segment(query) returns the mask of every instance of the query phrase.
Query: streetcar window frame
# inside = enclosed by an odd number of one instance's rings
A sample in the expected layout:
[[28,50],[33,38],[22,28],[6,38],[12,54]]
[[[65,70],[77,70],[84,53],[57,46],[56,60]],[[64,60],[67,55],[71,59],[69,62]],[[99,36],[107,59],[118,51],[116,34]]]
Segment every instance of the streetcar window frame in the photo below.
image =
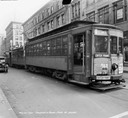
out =
[[68,37],[67,35],[63,35],[63,36],[56,37],[48,40],[41,41],[37,43],[33,43],[33,44],[27,46],[26,48],[26,52],[27,56],[47,56],[45,55],[50,56],[67,56],[68,52]]

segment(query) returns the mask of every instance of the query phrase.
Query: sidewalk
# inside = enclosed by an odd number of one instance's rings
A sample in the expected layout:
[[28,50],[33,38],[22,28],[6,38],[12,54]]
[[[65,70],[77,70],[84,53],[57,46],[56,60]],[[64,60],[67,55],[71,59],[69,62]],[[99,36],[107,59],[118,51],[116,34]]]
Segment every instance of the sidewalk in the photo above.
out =
[[2,90],[0,87],[0,118],[17,118],[17,117],[10,105]]
[[123,66],[125,67],[123,67],[123,72],[126,73],[128,73],[128,67]]
[[124,73],[128,73],[128,62],[124,62],[124,68],[123,66]]

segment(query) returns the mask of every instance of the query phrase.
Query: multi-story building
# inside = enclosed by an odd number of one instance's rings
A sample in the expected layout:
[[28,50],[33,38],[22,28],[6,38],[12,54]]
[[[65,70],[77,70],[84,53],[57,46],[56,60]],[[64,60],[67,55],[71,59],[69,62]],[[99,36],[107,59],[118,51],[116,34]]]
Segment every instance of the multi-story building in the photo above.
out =
[[22,23],[18,22],[12,22],[7,26],[6,31],[6,51],[8,51],[14,49],[18,47],[20,47],[24,46],[23,30],[23,28]]
[[98,22],[102,23],[113,24],[117,26],[118,26],[124,30],[124,37],[128,39],[128,0],[80,0],[81,2],[81,15],[82,13],[81,18],[81,20],[86,20]]
[[40,9],[23,24],[26,38],[30,39],[34,37],[39,35],[56,28],[71,22],[77,20],[86,20],[98,22],[103,23],[112,24],[116,25],[120,27],[124,30],[124,36],[127,40],[128,38],[128,0],[73,0],[71,4],[63,6],[62,4],[62,0],[52,0],[49,2],[44,6]]
[[24,34],[25,40],[30,39],[37,36],[49,31],[53,30],[54,29],[64,25],[70,22],[69,15],[70,17],[70,15],[68,11],[68,7],[70,6],[66,5],[68,6],[63,6],[62,4],[62,0],[52,0],[49,2],[40,9],[33,15],[23,24],[24,30]]
[[3,34],[0,34],[0,55],[4,55],[5,48],[4,50],[5,46],[4,43],[5,39],[4,41],[5,38]]

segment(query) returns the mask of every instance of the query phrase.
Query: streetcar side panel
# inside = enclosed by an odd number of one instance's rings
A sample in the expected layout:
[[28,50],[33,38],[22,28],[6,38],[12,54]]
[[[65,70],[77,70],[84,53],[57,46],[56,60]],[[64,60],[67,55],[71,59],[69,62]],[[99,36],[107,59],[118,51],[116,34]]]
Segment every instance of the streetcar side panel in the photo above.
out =
[[67,57],[65,56],[38,56],[34,57],[26,57],[26,65],[38,67],[48,68],[52,69],[59,70],[67,71]]
[[[56,74],[54,75],[59,75],[61,73],[61,75],[66,74],[63,76],[67,75],[68,61],[68,55],[67,57],[68,49],[68,37],[67,33],[62,33],[58,35],[56,35],[56,34],[52,36],[45,38],[41,38],[38,40],[30,42],[26,45],[26,68],[31,71],[33,72],[37,70],[42,71],[47,71],[53,74],[54,73]],[[59,71],[59,74],[58,73]]]
[[25,54],[24,49],[23,47],[21,48],[19,48],[12,50],[11,59],[11,66],[19,68],[23,67],[22,68],[26,67],[25,66],[25,56],[24,52]]

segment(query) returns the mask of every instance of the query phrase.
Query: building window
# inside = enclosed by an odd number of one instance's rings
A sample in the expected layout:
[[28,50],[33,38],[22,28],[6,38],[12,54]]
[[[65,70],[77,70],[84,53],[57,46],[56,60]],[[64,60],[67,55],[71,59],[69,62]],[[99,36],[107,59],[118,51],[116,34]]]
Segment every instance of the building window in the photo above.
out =
[[15,31],[15,35],[18,35],[18,31],[16,29]]
[[51,20],[51,29],[55,28],[54,27],[53,24],[53,20]]
[[37,36],[37,30],[36,27],[33,31],[34,36]]
[[108,24],[109,22],[109,6],[106,6],[98,10],[98,15],[99,21],[100,23],[104,23]]
[[77,3],[75,3],[75,17],[77,17]]
[[78,3],[78,17],[80,17],[80,0]]
[[45,30],[44,27],[44,23],[42,26],[42,34]]
[[15,42],[15,46],[18,47],[19,47],[19,46],[18,42]]
[[22,35],[20,38],[21,42],[22,40]]
[[60,9],[59,0],[57,3],[57,10],[59,10]]
[[94,23],[95,19],[95,11],[92,12],[87,14],[86,15],[86,20],[89,21],[93,21]]
[[38,24],[37,23],[37,18],[35,18],[34,21],[34,25]]
[[[127,12],[127,6],[126,5],[128,4],[124,3],[127,1],[123,2],[123,0],[120,0],[118,1],[114,3],[113,2],[113,7],[114,19],[114,23],[117,23],[122,22],[127,20],[127,14],[126,16]],[[124,6],[124,4],[125,4],[125,5]]]
[[76,18],[75,17],[74,9],[74,5],[72,5],[72,19]]
[[42,21],[44,18],[44,12],[42,12]]
[[16,37],[15,40],[18,40],[18,37]]
[[22,42],[20,42],[20,47],[22,47]]
[[47,25],[47,29],[50,30],[50,22],[48,22]]
[[63,14],[61,15],[62,19],[62,24],[65,24],[65,14]]
[[42,15],[41,12],[38,17],[38,22],[40,22],[42,18],[41,19]]
[[38,27],[38,34],[41,34],[41,29],[42,28]]
[[47,16],[51,15],[50,14],[50,9],[48,7],[47,12]]
[[51,14],[52,14],[54,10],[53,6],[51,6]]
[[38,17],[38,22],[40,22],[40,14]]
[[58,16],[57,19],[57,27],[60,26],[60,16]]
[[72,5],[72,19],[79,18],[80,18],[80,2],[78,2]]

